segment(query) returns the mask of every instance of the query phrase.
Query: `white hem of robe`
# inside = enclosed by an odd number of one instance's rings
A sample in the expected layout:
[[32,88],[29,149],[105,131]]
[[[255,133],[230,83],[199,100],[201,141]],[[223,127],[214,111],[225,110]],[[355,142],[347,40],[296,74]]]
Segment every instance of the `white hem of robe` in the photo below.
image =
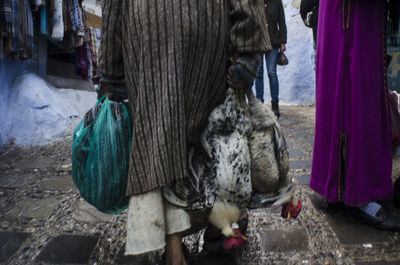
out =
[[129,204],[127,224],[127,231],[125,255],[136,255],[158,250],[165,246],[165,234],[173,234],[187,230],[191,227],[190,216],[182,209],[176,207],[166,202],[164,202],[161,189],[160,188],[140,195],[131,196],[129,200]]

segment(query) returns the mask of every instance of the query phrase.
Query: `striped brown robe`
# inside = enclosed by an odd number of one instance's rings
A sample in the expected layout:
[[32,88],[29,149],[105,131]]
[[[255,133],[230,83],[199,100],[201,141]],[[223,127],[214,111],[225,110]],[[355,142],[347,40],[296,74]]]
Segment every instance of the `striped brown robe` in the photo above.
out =
[[168,184],[173,180],[187,176],[187,146],[196,143],[211,111],[219,104],[223,102],[227,87],[226,78],[228,50],[229,45],[239,52],[265,52],[271,49],[264,9],[264,0],[108,0],[103,3],[103,23],[101,53],[102,80],[106,83],[126,85],[133,116],[133,138],[128,179],[127,196],[143,193]]

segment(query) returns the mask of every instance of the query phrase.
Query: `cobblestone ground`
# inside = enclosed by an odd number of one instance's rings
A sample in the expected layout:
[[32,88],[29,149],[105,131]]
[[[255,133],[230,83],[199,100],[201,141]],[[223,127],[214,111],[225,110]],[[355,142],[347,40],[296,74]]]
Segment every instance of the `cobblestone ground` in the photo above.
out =
[[[41,147],[21,148],[5,147],[0,155],[0,264],[159,264],[160,252],[149,256],[123,257],[124,245],[126,212],[117,216],[101,214],[81,199],[71,179],[71,136],[59,142]],[[340,209],[328,208],[326,202],[308,188],[312,154],[315,107],[283,107],[281,121],[290,150],[291,174],[299,185],[296,193],[303,203],[303,210],[297,219],[286,220],[280,217],[280,208],[259,209],[249,212],[248,243],[239,253],[220,255],[196,255],[202,248],[202,233],[185,238],[185,243],[196,258],[194,264],[247,264],[354,264],[358,265],[377,264],[400,264],[400,244],[399,233],[384,232],[362,225],[349,222],[343,215]]]

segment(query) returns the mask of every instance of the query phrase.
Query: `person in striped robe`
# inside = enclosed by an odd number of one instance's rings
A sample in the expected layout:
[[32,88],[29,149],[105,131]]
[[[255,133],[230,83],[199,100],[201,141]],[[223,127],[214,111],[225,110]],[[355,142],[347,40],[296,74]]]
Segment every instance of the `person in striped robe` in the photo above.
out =
[[241,59],[240,69],[247,85],[254,81],[257,62],[254,55],[271,51],[263,0],[114,0],[102,2],[101,84],[105,91],[112,91],[115,95],[119,91],[125,91],[129,99],[133,120],[133,137],[126,194],[130,199],[127,227],[126,255],[135,255],[166,247],[167,264],[186,264],[182,253],[180,232],[190,228],[190,219],[184,211],[164,204],[160,189],[175,180],[188,176],[187,165],[187,153],[189,145],[199,145],[200,135],[212,110],[224,101],[228,86],[227,81],[228,59],[233,50]]

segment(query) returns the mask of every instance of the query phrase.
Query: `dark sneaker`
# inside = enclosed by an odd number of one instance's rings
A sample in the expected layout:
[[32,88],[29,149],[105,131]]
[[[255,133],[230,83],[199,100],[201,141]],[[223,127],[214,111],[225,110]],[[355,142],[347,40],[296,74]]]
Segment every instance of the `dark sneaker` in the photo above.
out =
[[271,101],[271,106],[272,110],[277,118],[281,117],[280,116],[279,108],[279,104],[278,101]]

